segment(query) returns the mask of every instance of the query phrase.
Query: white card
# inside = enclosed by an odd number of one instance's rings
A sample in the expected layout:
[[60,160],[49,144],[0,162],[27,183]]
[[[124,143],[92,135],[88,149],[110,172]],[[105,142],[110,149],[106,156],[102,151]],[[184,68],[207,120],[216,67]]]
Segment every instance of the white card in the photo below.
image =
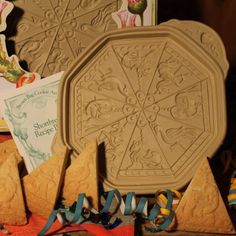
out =
[[1,108],[5,120],[15,141],[20,153],[24,159],[27,170],[30,174],[32,170],[45,161],[51,156],[51,144],[55,134],[57,125],[57,98],[59,83],[64,72],[61,72],[23,87],[15,90],[9,90],[8,93],[1,95]]

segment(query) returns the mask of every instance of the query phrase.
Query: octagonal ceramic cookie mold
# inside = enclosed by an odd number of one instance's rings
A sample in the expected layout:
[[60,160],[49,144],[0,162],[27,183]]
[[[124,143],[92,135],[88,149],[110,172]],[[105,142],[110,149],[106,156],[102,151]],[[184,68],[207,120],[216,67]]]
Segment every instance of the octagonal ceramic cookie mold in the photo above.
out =
[[211,29],[203,24],[191,21],[181,21],[173,20],[154,27],[144,27],[127,30],[121,30],[106,34],[98,39],[86,49],[82,56],[77,59],[65,73],[60,86],[60,93],[58,107],[58,132],[53,146],[55,150],[61,142],[73,150],[75,156],[81,151],[89,140],[96,138],[99,144],[103,143],[105,148],[105,160],[100,159],[106,169],[99,173],[105,189],[118,188],[121,192],[134,191],[138,193],[154,193],[157,189],[166,188],[181,188],[191,179],[202,158],[212,157],[224,138],[226,127],[226,116],[224,82],[228,68],[224,47],[218,35]]

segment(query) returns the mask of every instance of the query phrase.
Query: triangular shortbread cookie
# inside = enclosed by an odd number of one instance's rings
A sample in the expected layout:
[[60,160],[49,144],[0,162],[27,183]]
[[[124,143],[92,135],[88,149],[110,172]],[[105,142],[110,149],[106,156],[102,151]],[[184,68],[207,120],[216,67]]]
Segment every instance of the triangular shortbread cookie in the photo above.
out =
[[6,141],[5,141],[1,143],[0,144],[0,164],[4,162],[10,155],[14,155],[18,163],[19,164],[22,160],[22,159],[19,153],[15,143],[13,139],[11,139]]
[[176,229],[182,231],[204,232],[211,233],[218,233],[231,234],[235,233],[234,228],[216,183],[213,175],[207,158],[202,161],[202,162],[197,171],[178,206],[176,212],[176,217],[177,221],[176,225]]
[[0,220],[0,224],[17,225],[23,225],[27,223],[27,219],[26,217],[24,201],[22,191],[21,184],[19,176],[17,161],[14,156],[11,156],[5,160],[0,166]]
[[94,208],[98,209],[99,200],[98,195],[98,178],[97,155],[97,145],[96,141],[91,141],[93,142],[88,143],[85,148],[82,152],[77,158],[72,161],[71,165],[67,168],[65,176],[63,191],[63,198],[65,198],[64,204],[70,206],[73,202],[77,201],[78,193],[85,193]]
[[66,146],[59,154],[55,155],[32,171],[31,173],[23,178],[23,184],[25,195],[26,203],[29,210],[33,213],[35,213],[47,219],[53,210],[55,206],[64,176],[65,169],[67,161],[68,155],[68,151]]

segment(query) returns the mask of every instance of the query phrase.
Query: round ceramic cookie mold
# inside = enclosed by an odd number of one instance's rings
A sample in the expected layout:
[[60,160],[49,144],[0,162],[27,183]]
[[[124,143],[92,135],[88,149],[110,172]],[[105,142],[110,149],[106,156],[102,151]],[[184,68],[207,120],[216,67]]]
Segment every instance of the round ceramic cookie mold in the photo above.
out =
[[116,24],[111,14],[119,9],[120,0],[42,0],[34,0],[30,1],[14,0],[16,10],[12,12],[12,18],[9,25],[9,29],[15,29],[16,24],[16,34],[10,39],[14,40],[16,53],[20,60],[26,61],[30,71],[35,71],[44,77],[66,70],[72,62],[96,37],[105,32],[116,28]]
[[226,113],[224,83],[228,68],[224,47],[218,35],[211,29],[203,24],[191,21],[181,21],[173,20],[154,27],[139,27],[132,29],[115,31],[104,35],[98,39],[86,49],[82,56],[77,59],[65,73],[60,86],[60,94],[58,104],[58,131],[54,149],[61,143],[65,144],[72,150],[75,156],[82,151],[88,141],[96,138],[99,145],[104,147],[105,157],[99,156],[100,170],[100,176],[105,189],[118,188],[121,192],[134,191],[138,193],[153,193],[162,188],[180,188],[189,182],[202,159],[206,157],[212,157],[224,138],[226,127]]

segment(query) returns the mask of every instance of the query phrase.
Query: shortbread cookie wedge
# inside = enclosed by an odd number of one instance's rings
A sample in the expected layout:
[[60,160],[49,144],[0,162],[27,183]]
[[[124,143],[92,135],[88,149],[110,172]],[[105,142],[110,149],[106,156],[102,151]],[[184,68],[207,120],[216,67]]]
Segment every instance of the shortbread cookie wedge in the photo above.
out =
[[68,154],[68,149],[64,146],[63,149],[58,153],[32,171],[31,173],[23,178],[23,184],[25,195],[26,200],[26,204],[29,210],[33,213],[35,213],[47,219],[53,210],[55,206],[61,187],[64,177],[64,173],[67,162]]
[[176,218],[177,220],[176,229],[182,231],[202,232],[207,233],[235,234],[235,230],[228,213],[216,183],[207,159],[206,157],[202,162],[197,171],[186,191],[176,210]]
[[93,207],[97,210],[99,205],[98,186],[98,165],[97,161],[98,157],[97,148],[97,143],[95,139],[87,144],[85,148],[79,156],[74,159],[69,167],[67,168],[62,193],[64,199],[64,204],[69,206],[73,204],[73,202],[77,201],[78,193],[85,193]]
[[27,219],[26,217],[24,201],[22,191],[21,184],[19,176],[18,167],[17,161],[14,155],[12,155],[4,161],[0,166],[0,210],[1,208],[0,215],[0,224],[15,225],[23,225],[27,223]]

